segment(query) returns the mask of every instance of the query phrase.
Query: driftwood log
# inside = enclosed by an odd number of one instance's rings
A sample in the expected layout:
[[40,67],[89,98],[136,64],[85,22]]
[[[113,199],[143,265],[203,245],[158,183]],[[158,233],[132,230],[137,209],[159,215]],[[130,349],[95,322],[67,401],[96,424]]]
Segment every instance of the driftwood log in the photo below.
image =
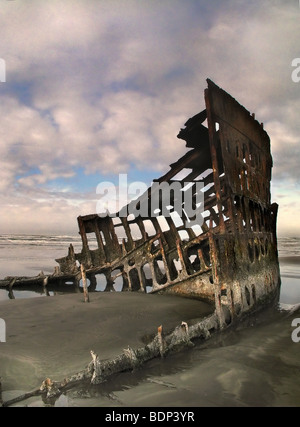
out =
[[198,338],[205,340],[210,337],[211,332],[218,330],[219,326],[217,315],[215,313],[188,327],[187,323],[183,322],[169,334],[164,336],[162,326],[159,326],[157,333],[152,341],[145,346],[135,350],[129,347],[123,350],[123,353],[112,359],[102,360],[92,349],[91,354],[92,360],[85,369],[66,378],[61,381],[53,381],[49,378],[45,379],[39,388],[10,400],[2,402],[2,406],[10,406],[34,396],[42,396],[44,401],[59,397],[62,393],[75,386],[86,383],[99,384],[107,380],[113,375],[122,372],[133,370],[140,367],[148,361],[157,357],[165,357],[170,353],[177,352],[194,345],[192,341]]

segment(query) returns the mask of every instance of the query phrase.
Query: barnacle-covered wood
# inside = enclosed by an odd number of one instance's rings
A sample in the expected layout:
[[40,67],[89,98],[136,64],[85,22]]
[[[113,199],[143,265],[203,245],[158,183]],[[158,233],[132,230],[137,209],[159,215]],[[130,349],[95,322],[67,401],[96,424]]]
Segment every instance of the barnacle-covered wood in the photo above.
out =
[[10,406],[35,396],[42,395],[45,401],[58,397],[64,392],[73,387],[83,385],[84,383],[99,384],[107,380],[112,376],[118,373],[129,371],[142,367],[146,362],[157,357],[164,357],[171,353],[178,352],[186,348],[194,345],[192,340],[197,339],[205,340],[209,338],[211,333],[218,331],[219,327],[217,315],[213,314],[188,327],[187,323],[183,322],[170,333],[164,337],[162,333],[162,326],[159,326],[157,333],[151,342],[144,346],[136,349],[128,348],[124,349],[122,353],[111,359],[102,360],[100,356],[92,350],[90,351],[92,359],[88,366],[81,371],[71,375],[65,378],[61,381],[54,381],[47,377],[42,383],[40,387],[32,391],[19,396],[3,403],[3,406]]

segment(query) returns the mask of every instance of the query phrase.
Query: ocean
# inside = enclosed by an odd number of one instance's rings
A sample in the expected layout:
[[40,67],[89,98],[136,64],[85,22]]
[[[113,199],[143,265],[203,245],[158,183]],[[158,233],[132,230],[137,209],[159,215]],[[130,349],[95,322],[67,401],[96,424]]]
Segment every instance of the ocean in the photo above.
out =
[[[101,406],[116,407],[139,406],[162,407],[247,406],[300,406],[300,346],[295,329],[298,319],[300,323],[300,237],[278,237],[278,244],[281,278],[281,292],[278,306],[264,311],[251,319],[248,324],[244,324],[224,332],[209,340],[205,346],[197,346],[182,353],[175,354],[164,360],[152,360],[143,369],[130,373],[123,373],[102,386],[73,390],[62,396],[55,402],[54,406]],[[71,242],[77,252],[81,247],[80,236],[11,235],[0,235],[0,279],[9,276],[34,276],[42,271],[46,274],[52,273],[56,264],[55,259],[66,255]],[[14,299],[46,297],[42,289],[33,291],[17,289],[13,291]],[[0,289],[0,301],[10,300],[11,296],[6,289]],[[35,398],[29,406],[43,406],[44,404]]]

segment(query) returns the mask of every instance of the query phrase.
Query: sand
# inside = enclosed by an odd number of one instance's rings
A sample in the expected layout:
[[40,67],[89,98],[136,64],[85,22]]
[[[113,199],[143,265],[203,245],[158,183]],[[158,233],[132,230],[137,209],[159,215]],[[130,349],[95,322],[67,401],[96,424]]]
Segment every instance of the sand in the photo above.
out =
[[130,345],[133,349],[143,346],[151,339],[157,331],[157,327],[162,324],[165,332],[171,331],[184,320],[191,324],[212,312],[212,306],[199,301],[174,296],[152,295],[137,293],[99,293],[90,293],[90,303],[84,303],[82,294],[63,295],[40,298],[13,300],[4,301],[0,302],[0,317],[6,321],[6,343],[0,343],[0,374],[3,390],[11,390],[20,389],[28,391],[39,386],[46,377],[56,380],[62,380],[66,375],[82,370],[91,361],[90,350],[94,350],[103,359],[110,358],[122,353],[122,349]]

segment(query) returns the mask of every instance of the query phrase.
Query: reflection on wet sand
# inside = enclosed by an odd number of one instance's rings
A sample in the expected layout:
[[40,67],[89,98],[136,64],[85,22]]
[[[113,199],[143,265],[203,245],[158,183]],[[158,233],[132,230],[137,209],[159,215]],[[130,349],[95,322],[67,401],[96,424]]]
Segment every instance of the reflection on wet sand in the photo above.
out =
[[[110,407],[145,406],[153,407],[216,406],[300,406],[299,358],[300,344],[292,341],[293,319],[300,318],[300,291],[299,280],[300,274],[299,257],[291,259],[281,259],[280,266],[282,278],[280,304],[251,317],[246,321],[214,336],[203,345],[198,345],[181,353],[172,355],[165,359],[156,359],[149,362],[141,369],[116,375],[111,380],[97,386],[88,385],[72,389],[51,403],[55,406],[106,406]],[[116,333],[109,332],[107,323],[111,315],[106,315],[100,324],[91,322],[87,331],[78,334],[72,343],[69,335],[65,335],[65,342],[58,341],[51,351],[46,345],[47,339],[45,334],[45,347],[43,355],[43,363],[37,362],[35,351],[30,355],[25,355],[26,348],[32,347],[34,340],[34,332],[28,343],[6,363],[6,367],[10,382],[3,381],[3,396],[5,400],[20,394],[20,386],[25,392],[37,385],[37,378],[42,381],[46,372],[60,379],[72,370],[67,356],[68,352],[80,354],[78,366],[73,366],[74,372],[88,362],[85,351],[89,350],[88,334],[95,334],[93,341],[96,345],[106,336],[106,347],[100,349],[104,358],[115,353],[115,345],[124,346],[129,344],[138,346],[143,340],[144,334],[151,334],[153,329],[146,329],[145,313],[137,304],[127,317],[117,311],[122,309],[123,304],[111,305],[107,299],[106,305],[114,319],[113,323],[123,325]],[[13,317],[17,316],[22,327],[32,331],[36,328],[42,328],[46,335],[48,321],[38,325],[32,324],[26,314],[25,305],[18,301],[20,289],[14,289],[15,301],[6,301],[5,304],[18,303],[18,309]],[[67,323],[72,311],[71,305],[59,325],[75,329],[86,320],[80,316]],[[197,316],[190,308],[197,301],[185,300],[188,305],[187,312],[182,312],[177,303],[171,312],[181,320],[189,313],[190,319]],[[33,397],[25,403],[30,406],[42,406],[49,405],[39,398]],[[95,292],[95,298],[105,294],[116,302],[117,294]],[[37,287],[26,292],[43,296],[43,289]],[[72,283],[66,287],[63,293],[75,293]],[[52,302],[59,306],[61,298],[41,298]],[[153,311],[151,323],[157,326],[158,316]],[[8,321],[8,338],[13,341],[17,339],[9,329]],[[137,325],[142,334],[133,333],[132,325]],[[51,297],[60,291],[48,288]],[[39,310],[42,306],[35,304],[33,310]],[[56,364],[50,369],[52,359],[56,359]],[[17,378],[25,380],[18,387]],[[26,365],[26,379],[24,375],[24,365]],[[151,312],[151,307],[147,307],[147,313]],[[81,286],[76,292],[82,292]],[[1,371],[5,364],[1,363]],[[33,376],[35,381],[29,382]]]

